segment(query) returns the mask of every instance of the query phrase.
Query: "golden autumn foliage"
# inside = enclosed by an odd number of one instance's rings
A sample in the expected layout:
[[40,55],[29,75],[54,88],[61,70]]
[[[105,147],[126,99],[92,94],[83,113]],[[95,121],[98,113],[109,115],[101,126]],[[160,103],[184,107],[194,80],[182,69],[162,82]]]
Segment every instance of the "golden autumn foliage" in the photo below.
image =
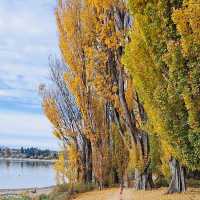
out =
[[57,110],[56,105],[54,100],[50,98],[46,99],[43,102],[43,108],[46,115],[52,124],[53,124],[55,128],[59,128],[60,121],[60,117]]
[[[91,141],[92,147],[92,160],[95,177],[102,187],[107,181],[110,172],[109,161],[110,154],[109,149],[109,136],[110,134],[107,109],[108,109],[110,97],[109,98],[101,97],[102,93],[109,96],[112,91],[111,79],[108,74],[106,74],[105,66],[108,61],[107,58],[108,50],[104,51],[102,47],[99,52],[97,42],[98,38],[105,41],[107,43],[108,41],[106,33],[110,32],[112,25],[108,21],[109,26],[102,27],[100,22],[103,18],[94,17],[95,12],[102,12],[94,8],[99,4],[95,2],[86,1],[84,6],[80,1],[67,1],[69,2],[62,1],[56,12],[60,41],[60,47],[65,61],[69,67],[69,69],[65,74],[64,78],[69,89],[74,97],[82,115],[83,124],[84,124],[83,131],[86,137]],[[105,2],[104,6],[107,8],[109,2]]]
[[77,183],[78,171],[78,164],[79,164],[77,159],[79,156],[76,149],[74,145],[71,145],[67,147],[62,151],[60,152],[59,157],[54,166],[57,173],[57,179],[58,183],[62,184],[64,182],[69,183],[73,185],[73,184]]
[[[142,109],[142,105],[139,100],[133,85],[132,78],[125,69],[121,61],[125,46],[129,40],[128,32],[131,22],[127,7],[125,2],[120,0],[112,1],[111,0],[101,1],[83,1],[61,1],[56,11],[60,48],[65,62],[68,68],[65,73],[64,78],[68,88],[73,96],[81,113],[84,126],[83,131],[86,137],[91,141],[93,156],[93,168],[95,176],[100,185],[107,181],[108,174],[111,169],[108,162],[110,156],[109,145],[110,136],[112,133],[111,126],[117,123],[120,128],[117,133],[122,137],[123,142],[127,149],[135,148],[135,154],[138,154],[135,166],[139,166],[141,173],[148,166],[149,160],[148,138],[147,134],[142,131],[142,127],[144,123],[144,113]],[[140,134],[144,142],[140,142]],[[100,155],[101,159],[97,159]]]
[[[54,95],[45,96],[43,103],[44,112],[54,127],[54,133],[63,143],[65,147],[55,166],[61,178],[67,178],[70,183],[84,182],[88,183],[95,181],[101,189],[109,184],[123,182],[125,175],[134,173],[136,189],[145,190],[153,187],[152,173],[157,177],[164,175],[169,176],[170,168],[172,173],[171,188],[175,181],[184,177],[183,169],[186,165],[190,169],[199,169],[200,151],[200,63],[200,5],[194,0],[174,0],[170,1],[162,0],[131,0],[127,1],[121,0],[59,0],[57,8],[55,12],[59,39],[59,45],[65,67],[60,75],[57,71],[61,70],[57,65],[53,72],[57,90]],[[180,192],[185,189],[185,182],[175,185],[181,185],[181,190],[175,189]],[[178,173],[182,173],[179,178],[174,178]]]
[[[163,149],[163,161],[169,160],[172,155],[181,160],[182,164],[186,165],[192,168],[198,167],[199,163],[199,151],[196,149],[200,142],[194,142],[194,138],[199,139],[199,124],[200,120],[199,115],[199,96],[197,91],[199,91],[199,39],[199,25],[200,21],[199,14],[199,9],[200,5],[195,1],[178,1],[174,2],[169,6],[166,1],[157,1],[153,2],[141,1],[133,1],[129,1],[130,8],[133,13],[135,22],[131,35],[131,43],[127,46],[126,55],[123,61],[129,70],[133,77],[133,81],[137,91],[142,99],[149,119],[146,129],[159,135]],[[190,154],[191,153],[196,156],[191,161]]]

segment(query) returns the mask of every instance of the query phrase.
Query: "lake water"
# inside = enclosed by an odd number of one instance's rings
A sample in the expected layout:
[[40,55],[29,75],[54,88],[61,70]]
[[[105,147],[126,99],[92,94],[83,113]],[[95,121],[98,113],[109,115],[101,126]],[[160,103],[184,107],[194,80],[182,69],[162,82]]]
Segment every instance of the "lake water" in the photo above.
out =
[[31,161],[9,160],[0,160],[0,189],[12,189],[23,188],[42,187],[46,187],[51,186],[56,184],[56,176],[53,167],[53,163],[45,161]]

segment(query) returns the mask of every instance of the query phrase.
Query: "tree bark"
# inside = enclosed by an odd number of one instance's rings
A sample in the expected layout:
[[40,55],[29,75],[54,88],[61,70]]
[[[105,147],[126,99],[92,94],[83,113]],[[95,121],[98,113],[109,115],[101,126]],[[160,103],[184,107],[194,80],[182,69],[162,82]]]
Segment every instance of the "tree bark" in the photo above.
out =
[[126,188],[130,187],[129,186],[129,179],[127,171],[125,171],[122,178],[123,178],[123,186]]
[[87,147],[86,162],[86,183],[91,183],[92,181],[92,150],[91,143],[88,139],[87,142]]
[[149,169],[151,161],[149,157],[149,141],[148,134],[147,134],[143,132],[139,132],[137,135],[137,145],[139,146],[140,156],[142,156],[144,167],[143,171],[136,169],[135,170],[135,186],[136,190],[149,190],[153,188],[154,186],[154,184],[152,178],[152,173],[150,169]]
[[142,173],[137,169],[135,169],[135,189],[138,190],[151,190],[154,186],[152,178],[152,173],[147,170],[146,170]]
[[119,97],[120,103],[124,112],[124,113],[126,120],[126,124],[130,131],[134,144],[135,145],[137,145],[136,132],[137,134],[136,121],[135,116],[131,114],[130,110],[129,110],[125,95],[124,85],[124,81],[123,72],[124,74],[122,67],[120,63],[118,63],[118,72],[119,70],[118,81]]
[[84,164],[83,169],[84,167],[84,177],[83,179],[85,180],[83,180],[85,184],[88,184],[92,182],[92,151],[91,142],[86,138],[84,138]]
[[[139,172],[136,168],[136,189],[138,190],[145,189],[151,189],[153,186],[152,175],[150,171],[149,170],[150,161],[149,156],[149,140],[148,135],[137,127],[136,122],[136,117],[133,110],[130,110],[127,102],[126,95],[126,90],[125,86],[126,74],[123,64],[121,62],[121,57],[123,56],[124,52],[124,46],[120,46],[117,50],[115,56],[115,68],[117,72],[116,77],[118,85],[118,95],[123,112],[126,126],[132,139],[132,145],[139,151],[139,155],[142,159],[143,164],[144,166],[144,170]],[[120,10],[119,8],[115,8],[114,11],[114,15],[116,23],[116,29],[119,30],[124,30],[130,27],[131,23],[131,19],[128,13],[124,10]],[[141,117],[141,121],[145,122],[146,120],[146,116],[144,110],[141,109],[143,108],[141,105],[139,101],[139,97],[137,95],[137,101],[139,106],[139,110]],[[123,133],[121,137],[124,137]]]
[[184,192],[186,191],[185,174],[185,170],[183,166],[180,165],[179,161],[174,158],[172,158],[169,162],[171,174],[172,175],[170,184],[167,192],[168,194]]

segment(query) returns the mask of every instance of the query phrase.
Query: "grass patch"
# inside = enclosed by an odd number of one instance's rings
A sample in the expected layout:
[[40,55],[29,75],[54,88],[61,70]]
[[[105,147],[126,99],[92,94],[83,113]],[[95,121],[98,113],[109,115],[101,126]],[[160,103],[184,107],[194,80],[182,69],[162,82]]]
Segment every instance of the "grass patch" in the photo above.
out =
[[76,193],[80,193],[90,191],[96,188],[96,185],[92,184],[85,184],[79,183],[74,185],[68,184],[64,184],[56,186],[53,192],[58,193],[67,192],[71,194]]
[[[71,184],[67,184],[57,185],[52,192],[48,195],[44,194],[42,194],[39,196],[34,198],[34,200],[67,200],[71,199],[71,197],[77,194],[90,191],[96,188],[96,185],[92,184],[80,184],[82,183],[72,186]],[[0,200],[31,200],[33,199],[27,196],[28,195],[22,194],[24,195],[6,197],[0,198]]]
[[200,188],[200,180],[194,179],[189,179],[185,181],[187,182],[187,186],[195,188]]
[[26,196],[11,196],[7,197],[3,197],[1,198],[0,196],[0,200],[31,200],[31,198]]

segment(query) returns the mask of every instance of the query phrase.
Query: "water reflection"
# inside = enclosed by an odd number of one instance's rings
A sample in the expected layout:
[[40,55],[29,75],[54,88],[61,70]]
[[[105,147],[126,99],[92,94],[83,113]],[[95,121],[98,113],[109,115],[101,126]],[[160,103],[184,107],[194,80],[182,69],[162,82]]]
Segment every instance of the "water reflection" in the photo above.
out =
[[41,161],[30,161],[10,160],[0,160],[0,189],[8,189],[19,188],[40,187],[44,187],[54,185],[56,184],[55,179],[55,174],[53,169],[53,165],[51,162]]

